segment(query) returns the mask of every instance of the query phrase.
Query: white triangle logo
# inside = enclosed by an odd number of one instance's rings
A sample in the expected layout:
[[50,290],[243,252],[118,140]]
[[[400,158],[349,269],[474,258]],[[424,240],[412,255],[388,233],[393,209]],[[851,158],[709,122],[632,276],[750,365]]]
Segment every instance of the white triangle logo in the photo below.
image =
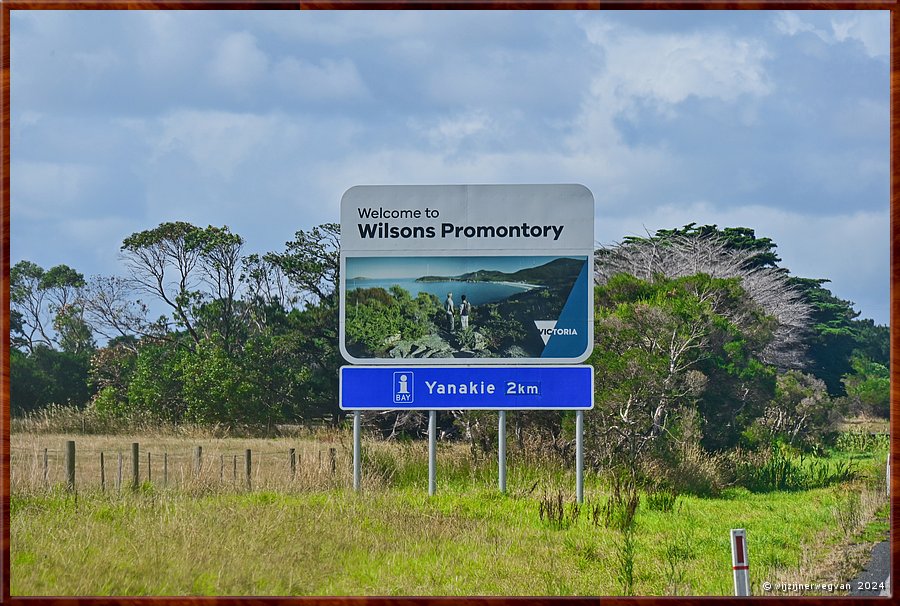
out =
[[557,320],[534,320],[535,324],[545,345],[546,346],[557,323]]

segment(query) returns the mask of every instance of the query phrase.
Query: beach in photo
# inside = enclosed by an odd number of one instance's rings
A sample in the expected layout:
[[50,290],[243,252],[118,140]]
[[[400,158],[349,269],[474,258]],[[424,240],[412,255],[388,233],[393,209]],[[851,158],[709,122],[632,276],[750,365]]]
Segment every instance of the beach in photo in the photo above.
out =
[[545,346],[533,321],[558,317],[587,261],[587,256],[476,256],[469,257],[347,257],[346,266],[345,344],[347,351],[356,358],[539,358]]

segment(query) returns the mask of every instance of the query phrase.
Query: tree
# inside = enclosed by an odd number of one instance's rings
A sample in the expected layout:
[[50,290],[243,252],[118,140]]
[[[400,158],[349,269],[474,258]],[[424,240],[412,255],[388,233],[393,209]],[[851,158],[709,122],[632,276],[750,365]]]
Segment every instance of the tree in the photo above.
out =
[[122,337],[110,341],[106,347],[98,348],[91,359],[89,378],[96,392],[92,402],[92,407],[101,413],[111,416],[126,416],[133,411],[128,401],[128,388],[134,374],[137,357],[137,346],[136,339],[129,337]]
[[12,349],[10,356],[10,388],[11,414],[16,415],[46,407],[51,404],[68,405],[83,407],[88,403],[93,392],[88,383],[89,357],[82,354],[55,350],[39,343],[28,354]]
[[92,343],[90,329],[83,321],[83,310],[78,303],[79,294],[85,283],[82,274],[64,264],[55,266],[46,271],[35,263],[23,259],[10,269],[11,328],[13,332],[13,342],[33,352],[38,345],[55,347],[60,345],[60,338],[66,338],[66,346],[74,349],[90,347]]
[[178,325],[187,331],[196,346],[203,337],[220,339],[227,352],[232,349],[235,329],[241,322],[239,315],[247,313],[247,307],[238,305],[240,285],[243,239],[230,231],[228,226],[200,228],[185,222],[161,223],[157,228],[135,233],[124,240],[121,248],[126,264],[131,271],[131,282],[137,289],[152,293],[172,309]]
[[797,371],[789,371],[777,377],[775,395],[761,417],[755,421],[754,425],[747,433],[756,440],[766,443],[782,442],[786,444],[807,449],[820,445],[824,436],[835,428],[841,417],[832,405],[823,381],[811,375]]
[[[166,222],[153,229],[134,233],[124,240],[121,249],[125,263],[130,270],[132,283],[138,288],[156,296],[172,309],[177,320],[188,332],[196,344],[200,338],[194,327],[190,308],[197,299],[197,294],[194,290],[196,279],[195,270],[201,254],[197,241],[199,228],[185,222]],[[174,272],[174,282],[168,279]]]
[[851,370],[850,358],[857,345],[857,334],[854,328],[854,319],[860,314],[852,308],[853,303],[836,297],[828,290],[822,286],[829,280],[791,277],[791,283],[801,290],[803,296],[812,309],[811,318],[811,329],[806,338],[809,361],[806,366],[809,371],[824,381],[830,394],[837,396],[845,394],[840,378]]
[[[242,320],[237,317],[238,308],[237,303],[240,277],[241,254],[244,242],[243,238],[231,232],[227,226],[220,228],[209,226],[205,229],[193,231],[188,237],[188,246],[199,251],[199,261],[202,279],[211,290],[206,298],[212,305],[207,304],[207,312],[212,311],[213,322],[208,327],[207,338],[214,336],[220,339],[226,351],[230,351],[233,346],[234,329]],[[241,311],[247,311],[247,306],[241,306]]]
[[164,317],[152,324],[147,318],[148,307],[139,300],[135,300],[132,282],[123,278],[95,276],[88,283],[82,293],[80,303],[84,310],[85,318],[96,332],[109,340],[120,338],[123,345],[136,351],[138,338],[150,338],[158,340],[169,340],[166,335],[168,324]]
[[286,243],[285,253],[270,253],[265,257],[269,262],[278,267],[293,285],[302,293],[310,297],[310,302],[323,301],[334,298],[339,282],[340,225],[333,223],[326,223],[315,227],[308,231],[298,230],[293,240]]
[[[762,366],[757,358],[771,336],[765,316],[743,290],[736,279],[718,279],[702,274],[677,278],[665,278],[658,274],[650,281],[619,273],[595,290],[595,349],[590,361],[595,367],[595,409],[587,414],[590,421],[589,439],[592,445],[595,465],[618,467],[635,474],[655,443],[669,436],[670,417],[679,415],[682,409],[700,402],[702,411],[709,417],[711,412],[702,405],[709,386],[718,383],[728,385],[730,399],[719,398],[717,414],[733,423],[746,423],[753,418],[749,409],[761,407],[755,399],[749,407],[745,397],[754,392],[753,383],[759,379],[754,369]],[[745,332],[728,317],[757,317],[756,332]],[[720,435],[721,429],[710,418],[705,429],[716,443],[727,441]]]
[[650,240],[662,241],[681,238],[717,238],[721,240],[727,249],[747,251],[752,253],[743,264],[748,270],[763,267],[777,267],[781,259],[775,252],[777,245],[769,238],[757,237],[754,229],[745,227],[726,227],[720,230],[715,224],[698,226],[693,222],[680,228],[656,230],[654,236],[647,238],[628,236],[624,238],[622,242],[629,243],[642,242]]
[[[737,278],[750,298],[766,315],[774,318],[777,323],[773,337],[762,354],[762,361],[783,369],[802,368],[805,362],[805,339],[809,330],[812,309],[799,285],[793,283],[782,269],[769,266],[777,258],[765,252],[772,246],[765,240],[749,239],[753,232],[744,228],[736,228],[728,234],[731,239],[707,229],[701,229],[699,235],[688,229],[686,234],[677,230],[646,238],[631,238],[618,245],[598,249],[595,259],[595,282],[603,286],[616,274],[626,273],[645,280],[652,280],[657,274],[670,278],[689,276],[703,273],[715,278]],[[753,314],[736,315],[739,310],[724,308],[716,309],[741,329],[750,329],[755,320]],[[738,242],[763,242],[746,248],[738,248]]]
[[[247,292],[246,299],[254,311],[273,309],[285,310],[294,307],[299,301],[299,295],[288,281],[280,267],[272,261],[271,254],[263,257],[254,253],[243,258],[241,280],[247,284]],[[265,325],[267,317],[265,313],[254,313],[249,317],[260,328]]]
[[284,253],[269,253],[264,258],[282,273],[305,303],[304,309],[292,317],[291,333],[296,341],[293,345],[294,350],[302,353],[302,358],[309,371],[303,407],[307,414],[328,413],[333,423],[337,423],[343,415],[336,405],[338,392],[337,370],[343,361],[338,348],[338,304],[340,225],[327,222],[308,231],[300,230],[296,232],[294,240],[287,242]]
[[853,372],[845,374],[842,379],[850,403],[851,413],[860,413],[878,416],[884,418],[888,418],[890,411],[890,375],[888,367],[858,353],[851,358],[851,365]]

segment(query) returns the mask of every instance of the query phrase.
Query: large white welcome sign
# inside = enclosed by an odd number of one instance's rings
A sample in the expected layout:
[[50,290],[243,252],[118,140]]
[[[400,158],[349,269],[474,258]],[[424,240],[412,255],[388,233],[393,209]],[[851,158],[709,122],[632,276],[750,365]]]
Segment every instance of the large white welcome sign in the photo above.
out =
[[581,362],[590,355],[593,339],[592,271],[594,202],[590,190],[580,185],[456,185],[448,186],[356,186],[344,193],[341,209],[340,344],[343,357],[354,363],[432,364],[565,363]]

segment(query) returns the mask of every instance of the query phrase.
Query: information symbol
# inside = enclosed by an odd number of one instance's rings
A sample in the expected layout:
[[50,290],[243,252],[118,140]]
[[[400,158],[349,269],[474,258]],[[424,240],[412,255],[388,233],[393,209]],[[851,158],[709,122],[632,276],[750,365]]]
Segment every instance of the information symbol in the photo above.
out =
[[394,403],[413,403],[413,372],[394,372],[393,399]]

